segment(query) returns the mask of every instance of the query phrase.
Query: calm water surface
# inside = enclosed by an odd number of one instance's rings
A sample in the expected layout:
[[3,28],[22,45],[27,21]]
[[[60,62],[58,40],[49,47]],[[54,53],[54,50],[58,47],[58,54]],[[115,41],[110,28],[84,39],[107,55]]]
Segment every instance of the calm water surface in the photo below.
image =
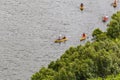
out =
[[[0,80],[30,80],[31,75],[38,71],[43,66],[47,66],[50,62],[51,61],[55,60],[61,56],[65,51],[67,49],[71,46],[76,46],[80,44],[84,44],[86,42],[80,42],[79,39],[82,33],[84,32],[91,36],[91,32],[96,28],[100,28],[105,32],[107,23],[102,23],[101,19],[103,15],[108,15],[110,20],[110,16],[118,10],[120,10],[120,9],[119,5],[115,10],[110,4],[114,1],[112,0],[0,0]],[[59,44],[55,44],[54,41],[58,36],[59,34],[66,35],[69,39],[70,40],[65,43]],[[79,9],[79,6],[81,2],[85,4],[85,9],[82,13]],[[90,40],[90,37],[86,40],[86,41]]]

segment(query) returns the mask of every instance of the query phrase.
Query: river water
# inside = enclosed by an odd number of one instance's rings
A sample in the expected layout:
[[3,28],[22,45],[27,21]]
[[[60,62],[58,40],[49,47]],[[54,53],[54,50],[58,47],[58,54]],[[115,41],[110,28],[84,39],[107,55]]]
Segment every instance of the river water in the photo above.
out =
[[[103,23],[101,19],[102,19],[102,16],[106,15],[110,17],[115,12],[120,9],[119,5],[118,7],[114,9],[110,4],[114,1],[112,0],[0,0],[0,80],[30,80],[31,75],[38,71],[43,66],[47,66],[50,62],[51,61],[58,59],[65,51],[67,49],[71,46],[76,46],[80,44],[83,44],[91,39],[91,33],[95,28],[99,28],[104,31],[106,31],[106,27],[107,23]],[[59,44],[55,44],[54,41],[57,37],[58,38],[59,34],[65,35],[70,39],[65,43]],[[88,33],[86,34],[90,37],[85,41],[81,42],[79,40],[83,32]],[[79,8],[80,3],[84,3],[85,7],[85,11],[80,11]]]

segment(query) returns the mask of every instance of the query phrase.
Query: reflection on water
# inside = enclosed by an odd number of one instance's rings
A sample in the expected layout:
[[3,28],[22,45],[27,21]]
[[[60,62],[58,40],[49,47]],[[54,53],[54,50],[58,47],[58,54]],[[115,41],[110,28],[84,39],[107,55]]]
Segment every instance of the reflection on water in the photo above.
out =
[[[0,3],[0,56],[0,80],[29,80],[32,74],[38,71],[43,66],[47,66],[50,62],[51,61],[55,60],[61,56],[65,51],[67,49],[71,46],[76,46],[80,44],[84,44],[87,40],[91,40],[91,33],[94,29],[99,27],[101,29],[105,31],[107,23],[102,23],[102,16],[106,15],[110,16],[120,8],[118,6],[115,10],[110,4],[111,4],[113,0],[89,0],[87,1],[79,0],[30,0],[1,0]],[[69,39],[66,43],[56,44],[55,45],[54,41],[58,36],[59,34],[66,35]],[[83,32],[88,33],[86,34],[90,36],[89,37],[86,41],[81,42],[79,40]],[[81,2],[85,4],[85,9],[82,13],[79,9],[79,6]]]

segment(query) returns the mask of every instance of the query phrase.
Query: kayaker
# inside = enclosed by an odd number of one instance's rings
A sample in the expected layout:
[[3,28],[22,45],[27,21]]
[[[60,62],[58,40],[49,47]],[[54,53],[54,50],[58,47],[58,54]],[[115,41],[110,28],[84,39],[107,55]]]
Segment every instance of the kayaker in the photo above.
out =
[[86,36],[84,32],[82,35],[82,37],[85,37]]
[[61,35],[62,37],[61,33],[58,38],[58,40],[61,40]]
[[84,6],[84,4],[82,2],[80,5],[80,10],[83,10]]
[[117,0],[115,0],[113,4],[114,9],[116,6],[117,8]]
[[85,4],[81,3],[80,7],[83,7],[84,5]]
[[66,36],[65,36],[61,39],[66,39]]
[[108,20],[108,16],[104,16],[103,18],[103,22],[106,22]]

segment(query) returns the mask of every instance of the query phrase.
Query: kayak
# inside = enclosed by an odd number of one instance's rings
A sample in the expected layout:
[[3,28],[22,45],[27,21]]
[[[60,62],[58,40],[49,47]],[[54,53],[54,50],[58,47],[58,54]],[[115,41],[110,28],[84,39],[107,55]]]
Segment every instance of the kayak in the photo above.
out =
[[81,12],[84,8],[85,7],[80,7]]
[[84,37],[82,36],[80,39],[80,41],[82,41],[86,39],[87,37],[86,33]]
[[53,42],[58,43],[64,42],[68,40],[68,38],[64,38],[66,39],[58,39]]

